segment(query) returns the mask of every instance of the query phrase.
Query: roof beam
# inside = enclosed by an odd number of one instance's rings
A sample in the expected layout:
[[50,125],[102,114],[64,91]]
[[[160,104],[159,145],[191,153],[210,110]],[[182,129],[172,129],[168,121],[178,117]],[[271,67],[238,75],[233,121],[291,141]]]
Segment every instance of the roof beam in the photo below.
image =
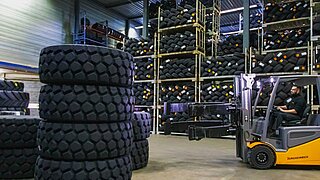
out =
[[[243,11],[244,7],[239,7],[241,8],[236,8],[228,10],[221,11],[221,15],[225,15],[234,13]],[[251,5],[250,8],[250,10],[253,10],[261,8],[261,6],[257,5]],[[142,14],[141,16],[131,17],[128,19],[134,19],[143,18]]]
[[143,18],[143,16],[136,16],[134,17],[128,17],[129,20],[140,19],[138,18]]
[[129,0],[125,2],[114,3],[116,4],[112,4],[109,6],[107,6],[105,7],[109,9],[110,8],[115,8],[116,7],[125,5],[138,2],[143,1],[141,0]]
[[[89,0],[92,2],[96,3],[102,7],[103,7],[107,10],[115,14],[116,14],[121,17],[125,19],[123,20],[127,20],[127,19],[131,20],[125,15],[115,10],[106,8],[105,4],[104,4],[97,0]],[[137,24],[142,24],[136,21],[132,20],[131,22]]]

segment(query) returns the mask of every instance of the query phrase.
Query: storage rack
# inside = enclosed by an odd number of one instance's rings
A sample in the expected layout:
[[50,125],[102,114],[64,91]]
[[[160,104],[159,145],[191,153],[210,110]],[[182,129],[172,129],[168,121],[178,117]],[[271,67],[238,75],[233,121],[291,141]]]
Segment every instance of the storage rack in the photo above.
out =
[[[217,52],[220,35],[220,27],[221,9],[221,0],[213,0],[213,7],[207,8],[206,13],[207,11],[207,16],[212,16],[211,32],[206,32],[206,41],[210,39],[211,39],[211,52],[206,52],[206,55],[215,56],[213,57],[217,56]],[[207,51],[207,48],[206,49]]]
[[[156,109],[157,89],[156,90],[157,74],[157,54],[156,49],[157,45],[158,44],[154,43],[155,48],[154,49],[154,53],[153,55],[135,56],[134,58],[134,62],[146,59],[152,59],[154,68],[153,69],[153,78],[148,80],[135,80],[134,78],[134,83],[137,84],[142,84],[146,83],[152,86],[153,86],[153,104],[151,105],[147,105],[135,104],[135,110],[140,111],[145,111],[149,112],[152,111],[150,114],[152,115],[152,119],[151,126],[152,124],[151,130],[153,134],[157,133],[157,123],[156,119],[157,115]],[[156,42],[156,40],[157,36],[155,34],[154,38],[154,42]]]
[[[284,30],[293,29],[297,28],[310,27],[310,17],[304,17],[289,19],[272,22],[265,23],[265,21],[264,12],[262,18],[263,18],[262,33],[262,45],[261,43],[262,50],[262,54],[266,54],[272,52],[277,52],[293,50],[298,50],[303,49],[308,50],[309,47],[307,46],[298,47],[286,48],[271,50],[265,50],[265,43],[264,45],[265,40],[264,38],[265,33],[267,30],[272,31],[277,31]],[[292,2],[290,3],[297,1],[295,0],[277,1],[265,0],[265,2],[264,6],[267,3],[273,3],[277,4],[281,3]]]
[[[160,29],[161,13],[163,11],[159,6],[158,15],[158,27],[157,44],[158,42],[157,51],[157,78],[156,82],[157,86],[156,88],[157,96],[156,94],[157,100],[156,104],[157,106],[157,118],[156,122],[159,126],[155,128],[161,128],[161,123],[163,126],[163,122],[161,122],[161,114],[163,107],[159,99],[161,90],[161,85],[166,84],[170,84],[178,82],[186,82],[194,85],[195,89],[194,88],[195,94],[193,102],[199,102],[199,90],[198,86],[199,74],[199,64],[205,56],[205,19],[206,9],[204,5],[198,0],[196,0],[195,5],[196,10],[195,15],[195,22],[188,24],[180,25],[171,27],[161,28]],[[184,58],[186,57],[190,57],[194,58],[194,76],[189,78],[160,79],[160,66],[166,58]],[[191,51],[174,52],[166,53],[160,53],[160,43],[162,36],[175,33],[181,33],[188,30],[195,33],[195,50]],[[186,130],[185,126],[189,123],[187,122],[169,122],[169,124],[166,124],[164,128],[172,127],[174,129],[182,129]],[[157,132],[160,129],[156,129]]]
[[[197,95],[195,98],[195,102],[201,102],[201,89],[203,81],[222,81],[220,82],[231,81],[235,77],[234,75],[220,76],[202,77],[201,72],[201,60],[203,60],[205,52],[199,50],[198,45],[196,51],[184,52],[160,53],[159,46],[157,46],[157,55],[156,59],[157,69],[157,73],[155,77],[156,91],[155,100],[160,98],[160,87],[163,83],[182,82],[192,82],[195,84]],[[197,61],[197,72],[195,73],[195,77],[189,78],[165,79],[160,79],[159,74],[159,69],[161,62],[164,58],[168,58],[188,56],[198,56]],[[261,27],[249,29],[253,31],[257,30],[262,32],[262,34],[267,30],[299,28],[302,27],[312,26],[312,24],[309,17],[302,17],[304,18],[293,19],[281,21],[265,23]],[[176,32],[180,32],[184,30],[197,29],[201,29],[205,30],[204,26],[196,23],[165,28],[160,28],[158,20],[158,31],[157,44],[160,45],[161,35],[163,34]],[[280,52],[292,50],[306,50],[308,53],[308,62],[310,57],[312,58],[311,54],[314,49],[311,49],[310,46],[314,45],[315,41],[308,44],[308,46],[302,47],[296,47],[283,49],[279,49],[268,51],[263,51],[263,35],[261,38],[260,46],[257,51],[265,54],[271,52]],[[252,58],[255,54],[253,49],[251,47],[246,53],[245,58],[245,62],[246,66],[245,73],[251,73],[252,67]],[[160,113],[164,106],[157,100],[156,100],[155,105],[156,111],[156,115],[155,124],[156,132],[159,132],[159,124],[161,123],[159,117]],[[270,73],[266,73],[256,74],[259,76],[282,75],[301,74],[309,74],[312,68],[308,68],[308,71],[304,72],[288,72]],[[175,125],[179,124],[180,128],[181,129],[185,128],[193,123],[197,123],[203,119],[199,118],[194,121],[182,122],[176,123],[172,123]],[[218,20],[212,25],[213,31],[220,32],[217,28],[220,28]],[[221,10],[215,6],[211,8],[207,8],[206,12],[211,9],[214,11],[216,7],[216,11]],[[160,20],[161,9],[159,7],[158,18],[156,19]],[[308,94],[308,101],[312,95],[312,91],[313,90],[307,90],[311,92],[311,94]],[[218,33],[214,34],[212,33],[210,34],[206,32],[205,35],[217,35]],[[232,33],[241,33],[242,29],[238,31]],[[258,108],[264,109],[266,107],[260,106]],[[318,106],[312,106],[314,110]],[[196,34],[202,34],[201,30],[200,32]],[[311,12],[313,7],[311,6]]]
[[[283,72],[273,73],[269,75],[276,75],[297,74],[306,74],[310,73],[311,68],[307,66],[310,65],[310,46],[311,44],[307,38],[306,42],[304,42],[308,45],[304,46],[300,46],[287,48],[281,48],[269,50],[265,50],[265,41],[266,41],[265,37],[266,31],[270,31],[275,32],[283,30],[288,30],[298,28],[308,27],[312,26],[310,21],[311,17],[304,17],[289,19],[276,21],[274,22],[265,22],[264,12],[262,17],[263,19],[261,42],[261,54],[265,55],[269,53],[277,53],[290,51],[297,50],[305,50],[307,53],[307,62],[305,68],[305,72]],[[263,10],[265,10],[265,5],[268,3],[273,3],[277,4],[282,3],[293,3],[297,1],[295,0],[277,1],[273,1],[268,0],[264,1],[265,2]],[[252,64],[251,58],[250,60],[250,64]],[[264,76],[265,73],[260,74]],[[312,11],[311,9],[310,12]]]
[[[311,40],[310,45],[310,74],[314,75],[318,75],[320,71],[320,65],[318,61],[319,57],[320,41],[320,34],[316,34],[314,31],[313,27],[314,23],[314,18],[317,18],[315,17],[320,16],[320,2],[315,0],[310,0],[310,6],[311,10],[310,17]],[[310,91],[311,103],[310,101],[312,112],[315,113],[320,113],[320,105],[313,102],[315,102],[313,98],[314,98],[314,93],[318,91],[315,91],[316,86],[311,86]]]
[[[73,35],[73,43],[76,44],[85,44],[103,46],[114,48],[117,48],[117,43],[121,43],[124,44],[125,35],[121,33],[114,30],[108,26],[108,21],[99,22],[95,23],[101,26],[103,26],[103,30],[101,30],[93,28],[86,22],[87,18],[86,11],[81,11],[81,16],[83,20],[83,24],[80,23],[81,31],[79,32],[75,32]],[[97,37],[101,38],[101,40],[98,40],[91,37],[89,37],[88,33],[93,34],[91,33],[96,34]],[[118,37],[113,34],[119,34],[119,36]]]

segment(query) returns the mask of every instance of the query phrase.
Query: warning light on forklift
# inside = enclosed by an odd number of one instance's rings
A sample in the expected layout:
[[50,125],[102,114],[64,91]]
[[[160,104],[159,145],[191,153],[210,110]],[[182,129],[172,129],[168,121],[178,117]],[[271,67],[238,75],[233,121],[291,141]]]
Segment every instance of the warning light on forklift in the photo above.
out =
[[261,84],[261,82],[259,81],[257,81],[257,88],[260,88]]
[[272,84],[274,82],[274,78],[271,78],[270,81]]

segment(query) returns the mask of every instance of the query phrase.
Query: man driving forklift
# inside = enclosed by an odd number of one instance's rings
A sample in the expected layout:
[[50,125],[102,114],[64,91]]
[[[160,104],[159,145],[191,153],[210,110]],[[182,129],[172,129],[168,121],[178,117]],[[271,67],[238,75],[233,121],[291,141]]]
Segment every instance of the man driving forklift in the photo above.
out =
[[[242,74],[234,78],[234,102],[230,103],[217,102],[205,103],[184,103],[170,104],[165,106],[165,112],[182,112],[186,111],[195,116],[199,116],[207,113],[211,114],[216,113],[230,115],[231,124],[227,125],[210,127],[193,126],[189,125],[189,140],[199,140],[206,137],[210,137],[213,134],[223,134],[222,131],[226,134],[229,132],[235,132],[236,140],[236,155],[241,158],[243,162],[248,163],[252,167],[258,169],[268,169],[280,165],[320,165],[320,154],[318,150],[320,147],[320,114],[305,115],[305,112],[309,111],[304,99],[301,95],[302,87],[313,86],[317,87],[316,95],[320,98],[320,75],[298,75],[282,76],[258,77],[254,74]],[[297,84],[291,89],[292,99],[285,107],[279,107],[281,113],[286,113],[282,119],[289,117],[297,117],[296,121],[301,121],[302,113],[307,122],[301,126],[283,126],[279,127],[279,134],[277,138],[272,138],[268,136],[268,129],[272,120],[272,114],[274,114],[274,104],[276,97],[278,88],[280,83],[292,83]],[[272,89],[266,112],[261,116],[256,116],[256,112],[257,106],[260,96],[253,98],[252,93],[253,86],[259,82],[260,86],[257,94],[260,94],[265,86],[271,85]]]
[[306,102],[304,98],[301,94],[301,87],[297,86],[298,85],[293,85],[290,92],[291,96],[286,102],[287,104],[282,106],[278,106],[277,108],[278,112],[275,112],[274,116],[271,120],[269,128],[270,128],[269,131],[273,136],[275,132],[283,122],[288,122],[297,120],[302,119],[302,116],[304,111],[306,107]]

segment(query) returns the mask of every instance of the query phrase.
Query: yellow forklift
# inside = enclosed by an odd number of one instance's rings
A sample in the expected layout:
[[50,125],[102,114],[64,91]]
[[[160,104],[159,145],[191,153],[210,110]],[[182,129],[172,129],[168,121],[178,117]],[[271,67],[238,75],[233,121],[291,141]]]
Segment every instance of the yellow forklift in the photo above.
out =
[[[229,103],[189,103],[185,104],[179,103],[165,104],[165,113],[188,111],[190,116],[202,116],[205,114],[220,114],[229,115],[230,119],[230,124],[211,127],[189,126],[189,140],[199,140],[206,137],[217,137],[230,134],[236,135],[236,153],[245,163],[249,163],[251,167],[258,169],[268,169],[278,165],[320,165],[320,114],[311,114],[310,106],[307,104],[303,114],[303,118],[288,122],[284,122],[277,131],[277,136],[273,137],[269,134],[268,129],[270,125],[271,118],[274,118],[273,114],[276,110],[274,103],[279,84],[285,82],[290,82],[302,87],[310,87],[312,85],[317,87],[316,95],[320,98],[320,76],[304,75],[278,76],[258,77],[254,74],[243,74],[234,78],[234,85],[235,89],[233,101]],[[265,86],[271,87],[272,91],[267,108],[263,116],[256,116],[255,114],[257,107],[259,95],[253,100],[252,89],[259,85],[258,95],[262,92]]]

